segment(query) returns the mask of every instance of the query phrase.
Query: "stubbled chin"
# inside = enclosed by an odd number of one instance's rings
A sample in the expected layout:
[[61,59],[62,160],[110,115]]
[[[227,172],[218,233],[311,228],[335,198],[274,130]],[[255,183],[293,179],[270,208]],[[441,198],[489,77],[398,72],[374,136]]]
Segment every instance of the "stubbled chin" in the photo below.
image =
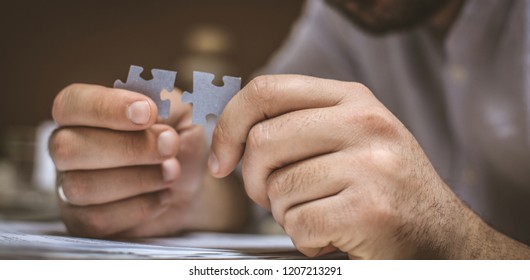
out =
[[344,3],[344,8],[350,12],[353,13],[357,13],[359,10],[359,5],[355,2],[349,1]]

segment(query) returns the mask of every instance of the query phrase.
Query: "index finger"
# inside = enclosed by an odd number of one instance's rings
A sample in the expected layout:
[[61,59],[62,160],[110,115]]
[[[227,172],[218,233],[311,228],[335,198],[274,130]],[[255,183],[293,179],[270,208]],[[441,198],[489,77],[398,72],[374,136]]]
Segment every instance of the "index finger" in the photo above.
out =
[[[340,103],[343,98],[351,89],[351,83],[334,81],[306,76],[293,75],[258,76],[248,84],[228,103],[220,117],[214,132],[209,163],[210,172],[216,177],[223,177],[229,174],[236,166],[242,156],[250,129],[258,122],[284,114],[288,112],[299,110],[334,106]],[[329,87],[330,81],[334,83],[334,90]],[[349,86],[350,90],[345,90]]]
[[54,101],[52,112],[53,119],[61,126],[85,126],[106,128],[118,130],[143,130],[150,126],[156,122],[157,111],[156,104],[149,98],[142,94],[126,90],[109,88],[97,85],[77,84],[73,84],[62,90],[56,97]]

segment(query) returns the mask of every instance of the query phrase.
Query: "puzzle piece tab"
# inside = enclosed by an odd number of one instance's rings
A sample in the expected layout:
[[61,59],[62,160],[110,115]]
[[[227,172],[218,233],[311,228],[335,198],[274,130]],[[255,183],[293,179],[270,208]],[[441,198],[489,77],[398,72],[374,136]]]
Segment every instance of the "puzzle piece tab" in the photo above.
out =
[[206,125],[208,122],[207,117],[212,116],[219,117],[228,102],[241,88],[241,78],[237,77],[225,76],[223,78],[224,85],[220,87],[212,84],[214,78],[214,74],[194,71],[193,74],[193,93],[185,92],[182,97],[182,103],[190,103],[193,105],[192,120],[193,123]]
[[151,71],[153,78],[150,80],[144,80],[140,75],[143,71],[143,67],[131,65],[128,75],[126,84],[119,80],[115,80],[114,87],[117,88],[129,90],[141,93],[149,97],[156,103],[158,110],[158,115],[163,118],[168,118],[170,111],[170,100],[161,100],[161,94],[164,89],[169,92],[173,91],[177,72],[168,70],[152,69]]

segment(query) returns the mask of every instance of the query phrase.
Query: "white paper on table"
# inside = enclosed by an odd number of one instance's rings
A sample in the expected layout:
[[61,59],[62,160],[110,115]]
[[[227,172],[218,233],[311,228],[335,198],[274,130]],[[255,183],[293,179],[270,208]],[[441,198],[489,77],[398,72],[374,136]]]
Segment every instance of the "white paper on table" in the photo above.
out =
[[14,258],[91,259],[217,259],[300,259],[305,257],[297,252],[287,236],[245,235],[235,234],[201,233],[188,234],[182,237],[164,238],[151,238],[123,241],[117,241],[72,237],[66,235],[64,226],[59,223],[2,222],[0,222],[0,258]]
[[270,235],[248,234],[234,234],[197,232],[199,233],[189,233],[179,237],[159,238],[150,238],[135,240],[138,242],[166,246],[186,246],[202,248],[230,249],[234,249],[255,252],[276,252],[283,251],[283,252],[296,250],[290,238],[285,235]]

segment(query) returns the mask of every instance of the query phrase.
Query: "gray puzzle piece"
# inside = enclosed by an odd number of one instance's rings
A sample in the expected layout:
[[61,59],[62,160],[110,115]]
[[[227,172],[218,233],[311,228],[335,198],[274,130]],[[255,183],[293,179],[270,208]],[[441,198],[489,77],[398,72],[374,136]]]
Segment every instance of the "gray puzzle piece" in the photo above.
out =
[[131,65],[128,75],[126,84],[119,80],[115,80],[114,87],[117,88],[124,89],[141,93],[151,98],[156,103],[158,110],[158,115],[163,118],[168,118],[170,111],[170,100],[162,100],[160,95],[163,90],[170,92],[174,89],[174,85],[177,73],[174,71],[170,71],[158,69],[152,69],[151,71],[153,78],[147,81],[140,77],[140,75],[143,71],[143,67]]
[[208,124],[207,117],[211,115],[219,117],[228,102],[241,88],[241,78],[237,77],[224,76],[223,79],[224,85],[220,87],[212,84],[214,78],[214,74],[194,71],[193,74],[193,93],[185,92],[182,97],[183,103],[192,103],[193,107],[192,122],[196,124]]

